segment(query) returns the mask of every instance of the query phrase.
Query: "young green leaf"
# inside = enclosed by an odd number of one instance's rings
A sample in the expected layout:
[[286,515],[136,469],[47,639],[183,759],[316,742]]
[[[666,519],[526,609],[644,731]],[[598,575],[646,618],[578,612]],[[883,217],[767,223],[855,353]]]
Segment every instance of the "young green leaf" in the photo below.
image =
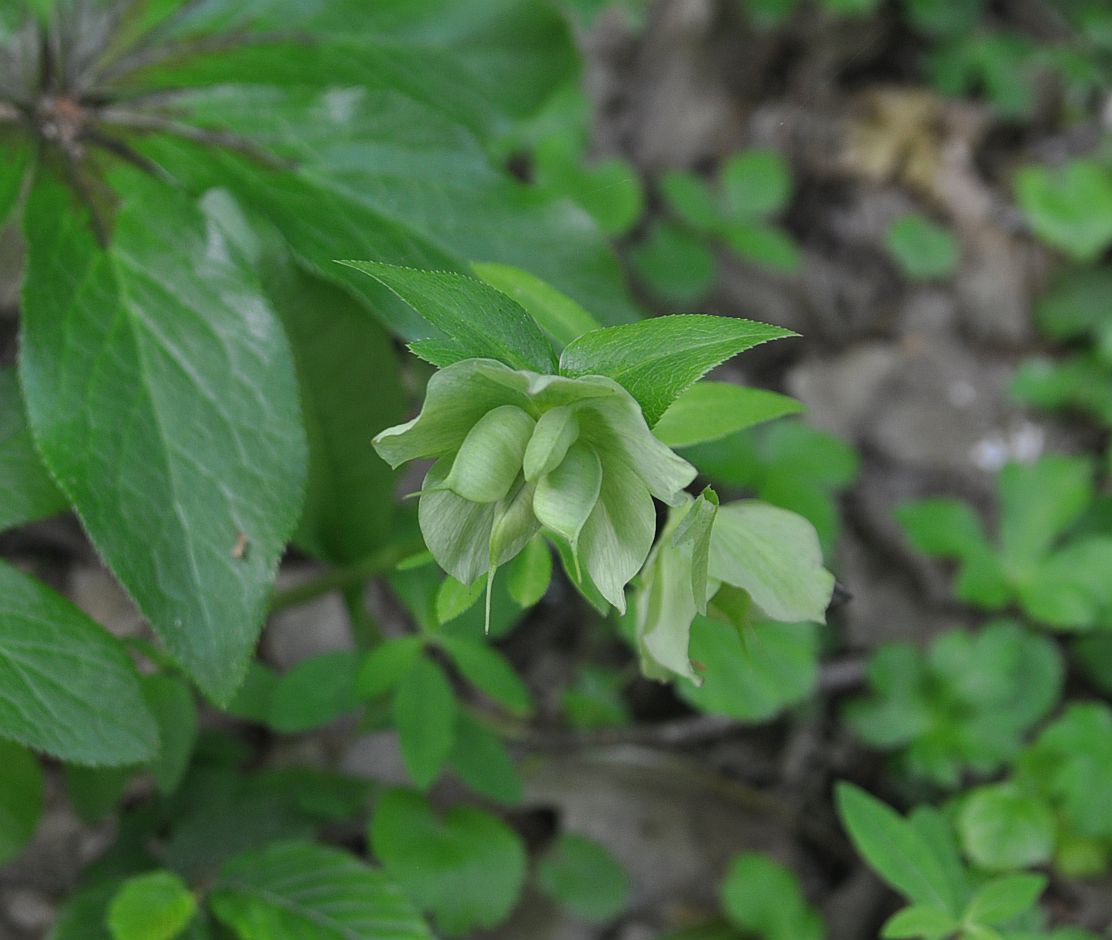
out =
[[791,191],[790,169],[784,159],[777,152],[769,150],[749,150],[734,155],[724,165],[721,172],[721,185],[727,213],[734,218],[747,218],[764,217],[782,210],[788,202]]
[[31,426],[48,468],[75,506],[95,545],[174,655],[211,697],[226,703],[242,679],[269,601],[274,571],[299,516],[306,456],[294,365],[280,325],[240,255],[184,196],[130,171],[120,177],[132,194],[116,216],[110,248],[98,247],[86,215],[73,209],[70,192],[46,176],[35,185],[23,221],[30,256],[23,288],[23,327],[20,369]]
[[526,872],[526,851],[520,836],[494,816],[469,806],[455,806],[441,817],[423,797],[410,791],[390,790],[377,800],[370,824],[370,842],[376,856],[421,909],[430,911],[440,931],[452,937],[476,928],[491,928],[504,921],[520,895]]
[[723,438],[761,423],[804,411],[804,405],[788,396],[763,389],[749,388],[725,382],[701,381],[693,385],[677,397],[668,407],[653,427],[653,433],[668,446],[676,448],[686,447]]
[[836,799],[839,815],[855,846],[878,875],[913,903],[937,908],[956,917],[958,913],[958,900],[937,858],[929,845],[912,825],[887,806],[857,787],[847,783],[840,783],[836,791]]
[[266,940],[299,936],[316,940],[431,940],[433,936],[405,894],[383,872],[369,867],[345,852],[305,842],[281,842],[237,856],[224,866],[212,891],[210,905],[217,918],[240,936]]
[[712,368],[739,353],[770,340],[796,335],[788,330],[743,319],[697,315],[670,315],[623,326],[606,328],[583,335],[566,347],[560,358],[560,372],[567,376],[603,375],[614,379],[627,389],[639,403],[650,426],[655,424],[677,397]]
[[366,261],[346,261],[342,263],[375,278],[399,296],[454,345],[453,361],[474,358],[498,359],[513,368],[531,370],[543,374],[555,371],[557,363],[551,345],[536,323],[520,305],[506,295],[480,280],[442,271],[425,271]]
[[416,636],[406,636],[386,640],[367,654],[357,674],[355,688],[358,699],[369,701],[393,691],[412,667],[421,653],[423,646],[423,638]]
[[473,791],[489,799],[508,805],[520,804],[524,791],[524,785],[511,757],[502,741],[496,734],[466,712],[460,711],[457,718],[455,745],[449,758],[449,764],[456,775]]
[[393,700],[392,713],[398,732],[405,765],[413,781],[423,789],[427,788],[436,778],[452,750],[455,739],[457,704],[450,682],[440,667],[429,659],[420,657],[399,681]]
[[721,222],[721,213],[707,184],[699,177],[691,173],[679,171],[671,171],[663,175],[660,181],[661,194],[669,207],[678,217],[697,231],[711,234]]
[[157,726],[142,697],[136,670],[117,640],[57,594],[8,565],[0,565],[0,734],[65,761],[94,765],[119,765],[143,763],[155,757],[158,746]]
[[959,926],[954,917],[938,907],[916,904],[899,911],[886,921],[882,927],[880,936],[886,940],[918,940],[924,936],[933,937],[944,936],[954,932]]
[[1043,875],[1025,873],[1006,876],[991,881],[978,890],[969,903],[962,918],[967,923],[993,926],[1003,924],[1027,911],[1035,904],[1047,885],[1047,880]]
[[465,679],[490,698],[502,705],[513,715],[524,718],[531,715],[534,707],[531,694],[513,666],[503,655],[483,641],[474,641],[442,634],[437,641],[448,654]]
[[1112,170],[1095,161],[1077,159],[1056,168],[1032,166],[1020,170],[1015,179],[1016,197],[1036,233],[1048,243],[1076,260],[1083,262],[1095,261],[1112,242]]
[[43,806],[44,794],[44,782],[42,768],[36,756],[20,745],[9,741],[0,740],[0,865],[6,865],[19,855],[36,830]]
[[887,250],[907,277],[916,280],[928,280],[948,277],[955,269],[959,259],[959,245],[947,229],[918,214],[908,214],[895,221],[887,231],[885,243]]
[[539,861],[536,874],[538,887],[549,897],[567,907],[578,919],[592,923],[604,923],[618,916],[628,906],[630,890],[629,876],[621,864],[605,847],[590,839],[576,834],[566,833],[560,836]]
[[107,923],[114,940],[170,940],[181,935],[195,915],[197,908],[196,898],[178,875],[168,871],[155,871],[133,877],[124,882],[112,899],[108,908]]
[[763,222],[753,221],[731,222],[723,231],[723,236],[727,244],[735,253],[749,261],[775,271],[791,273],[798,269],[802,261],[799,249],[794,240],[779,228]]
[[657,296],[671,302],[685,304],[695,302],[710,290],[717,276],[717,260],[702,238],[674,225],[657,222],[651,226],[645,239],[633,247],[629,254],[630,261],[640,280]]

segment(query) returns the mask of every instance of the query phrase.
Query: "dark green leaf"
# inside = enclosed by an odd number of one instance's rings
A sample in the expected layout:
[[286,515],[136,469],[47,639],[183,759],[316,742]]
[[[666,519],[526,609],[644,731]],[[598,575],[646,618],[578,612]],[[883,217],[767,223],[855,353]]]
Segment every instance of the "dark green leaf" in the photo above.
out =
[[30,431],[27,427],[24,404],[15,373],[9,369],[0,369],[0,530],[55,514],[66,508],[66,499],[53,482],[35,449]]
[[533,701],[528,689],[511,664],[502,654],[485,642],[477,642],[461,638],[443,636],[438,640],[467,681],[493,700],[504,706],[512,714],[519,717],[528,717],[533,712]]
[[42,811],[44,786],[42,769],[36,756],[21,745],[0,739],[0,865],[5,865],[18,856],[35,831]]
[[101,821],[116,809],[136,769],[132,767],[86,767],[69,764],[64,767],[64,776],[67,796],[77,814],[82,821],[91,824]]
[[157,727],[141,696],[138,674],[117,640],[58,595],[13,568],[0,563],[0,734],[66,761],[95,765],[138,764],[154,758],[158,745]]
[[700,236],[689,233],[676,226],[657,222],[651,226],[645,239],[630,250],[630,261],[640,280],[657,296],[672,303],[686,304],[696,301],[705,295],[713,285],[717,275],[717,263],[714,255]]
[[560,358],[560,373],[571,376],[604,375],[614,379],[624,386],[640,404],[650,426],[654,425],[677,397],[713,367],[746,350],[771,340],[796,335],[788,330],[744,319],[698,315],[671,315],[622,326],[606,328],[586,334],[567,346]]
[[429,910],[441,932],[454,936],[475,928],[492,928],[504,920],[518,899],[526,872],[526,853],[521,837],[494,816],[474,808],[456,805],[441,818],[423,797],[411,791],[395,790],[386,792],[376,803],[370,826],[371,846],[385,867],[422,909]]
[[791,191],[790,169],[784,159],[776,151],[762,150],[750,150],[732,156],[722,168],[720,182],[727,212],[735,218],[763,217],[780,211],[787,204]]
[[301,661],[279,679],[271,695],[267,723],[282,733],[299,733],[322,726],[355,709],[357,704],[356,681],[362,658],[354,652],[338,651],[317,655]]
[[144,696],[158,725],[161,745],[159,755],[151,767],[160,793],[171,794],[176,790],[187,768],[192,755],[198,729],[197,711],[191,690],[186,683],[175,677],[163,675],[143,676],[142,683]]
[[78,511],[95,544],[179,661],[214,700],[227,701],[241,680],[267,606],[275,567],[298,516],[306,457],[294,368],[282,331],[253,278],[222,234],[184,199],[142,177],[128,175],[131,199],[117,214],[111,248],[98,248],[84,214],[74,210],[68,191],[48,181],[37,183],[24,218],[30,257],[25,284],[21,371],[32,429],[49,468]]
[[509,753],[499,737],[466,712],[461,711],[457,718],[455,745],[449,759],[450,766],[457,776],[473,791],[497,802],[511,805],[519,803],[523,796],[523,783]]
[[[20,196],[33,151],[26,139],[21,136],[17,138],[5,129],[0,131],[0,228],[4,227]],[[0,41],[6,38],[0,33]]]
[[594,923],[604,923],[620,915],[629,904],[630,886],[629,876],[618,860],[603,846],[589,838],[571,833],[565,833],[550,847],[538,864],[536,876],[538,885],[545,894],[567,907],[578,919]]
[[432,940],[432,935],[401,890],[387,876],[342,851],[302,842],[282,842],[235,857],[223,868],[209,900],[215,916],[245,940],[289,940],[294,937],[315,940]]

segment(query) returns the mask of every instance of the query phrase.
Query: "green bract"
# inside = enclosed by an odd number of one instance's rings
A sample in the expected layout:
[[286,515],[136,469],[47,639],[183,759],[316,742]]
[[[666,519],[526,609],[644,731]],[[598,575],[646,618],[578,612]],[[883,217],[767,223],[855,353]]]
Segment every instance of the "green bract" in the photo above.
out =
[[835,580],[822,564],[822,551],[814,527],[799,515],[758,501],[744,500],[718,507],[716,495],[709,489],[686,507],[674,510],[642,576],[636,603],[636,634],[644,674],[661,680],[673,673],[699,683],[688,656],[691,626],[698,612],[743,629],[756,618],[786,622],[810,621],[824,623]]
[[440,567],[466,585],[515,557],[539,529],[569,549],[579,579],[589,578],[602,596],[621,611],[625,610],[624,588],[647,558],[655,532],[654,497],[672,506],[682,503],[684,487],[694,479],[695,469],[653,436],[635,399],[614,380],[594,374],[573,378],[515,370],[493,359],[466,359],[444,368],[430,379],[423,408],[413,421],[382,431],[373,441],[378,452],[393,468],[416,458],[434,458],[420,496],[419,519],[423,537]]

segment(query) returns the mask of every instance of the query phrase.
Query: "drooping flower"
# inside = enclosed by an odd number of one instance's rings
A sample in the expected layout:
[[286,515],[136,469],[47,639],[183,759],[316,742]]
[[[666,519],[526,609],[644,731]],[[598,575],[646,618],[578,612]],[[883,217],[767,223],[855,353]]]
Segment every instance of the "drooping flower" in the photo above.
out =
[[821,544],[812,524],[798,514],[755,500],[742,500],[719,507],[713,492],[705,492],[699,498],[671,511],[666,527],[645,566],[635,598],[635,627],[643,674],[651,678],[665,679],[678,675],[697,683],[701,682],[687,655],[692,623],[699,613],[738,627],[760,620],[822,622],[834,588],[834,576],[823,567]]
[[492,359],[467,359],[448,366],[431,377],[421,412],[412,421],[383,431],[373,440],[377,451],[393,468],[415,458],[435,458],[420,494],[419,523],[426,544],[438,564],[461,583],[470,584],[513,558],[539,529],[568,551],[580,580],[588,580],[611,605],[625,612],[625,586],[643,566],[655,536],[654,497],[674,507],[685,501],[684,489],[696,475],[693,467],[653,436],[635,399],[614,379],[590,375],[573,378],[516,370]]

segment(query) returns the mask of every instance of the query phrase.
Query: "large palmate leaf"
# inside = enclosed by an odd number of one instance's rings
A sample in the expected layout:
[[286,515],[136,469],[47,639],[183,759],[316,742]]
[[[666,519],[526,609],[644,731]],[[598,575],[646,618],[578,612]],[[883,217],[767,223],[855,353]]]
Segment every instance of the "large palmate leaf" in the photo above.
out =
[[136,671],[117,641],[64,599],[15,569],[0,563],[0,737],[10,738],[56,757],[79,764],[110,765],[138,764],[154,757],[158,746],[157,727],[143,699]]
[[237,856],[226,865],[215,884],[210,902],[214,914],[243,940],[431,940],[432,934],[397,885],[383,873],[338,850],[301,842],[283,842]]
[[110,248],[99,248],[84,215],[73,210],[68,192],[46,177],[35,186],[23,222],[30,251],[25,285],[21,369],[31,423],[46,463],[80,515],[95,544],[177,658],[211,697],[227,701],[242,677],[265,610],[278,558],[297,521],[307,459],[293,362],[283,334],[256,281],[226,238],[182,197],[131,172],[117,181],[134,194],[118,213]]

